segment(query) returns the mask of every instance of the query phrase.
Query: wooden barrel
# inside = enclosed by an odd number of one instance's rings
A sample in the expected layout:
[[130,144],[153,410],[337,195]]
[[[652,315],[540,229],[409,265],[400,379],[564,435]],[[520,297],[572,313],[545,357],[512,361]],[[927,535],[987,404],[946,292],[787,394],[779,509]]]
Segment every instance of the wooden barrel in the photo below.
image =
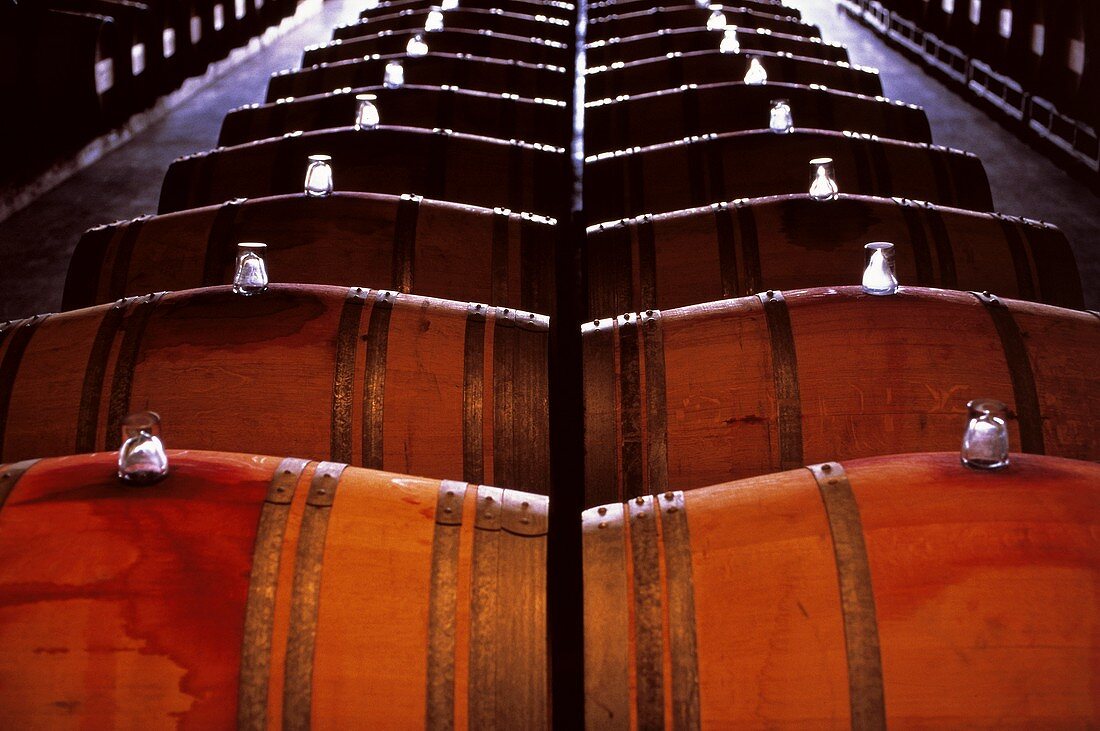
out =
[[1012,451],[1094,460],[1100,458],[1100,436],[1093,417],[1100,409],[1100,378],[1092,364],[1100,350],[1100,314],[965,292],[905,287],[895,296],[865,296],[857,286],[769,293],[665,311],[654,310],[586,323],[583,329],[587,505],[593,505],[671,489],[686,489],[777,471],[832,457],[841,459],[929,450],[958,450],[970,398],[992,398],[1005,402],[1015,417],[1010,427]]
[[[705,27],[711,13],[709,9],[692,6],[662,7],[624,13],[616,13],[588,20],[586,37],[588,42],[607,40],[613,37],[622,38],[660,31],[682,28]],[[805,23],[782,12],[777,14],[731,8],[722,10],[730,26],[754,28],[764,28],[777,32],[806,37],[821,37],[820,29],[815,25]]]
[[780,98],[789,100],[796,127],[857,132],[913,142],[932,142],[931,131],[924,110],[914,105],[825,88],[780,82],[760,86],[736,82],[690,85],[649,93],[602,99],[587,103],[584,127],[586,150],[589,154],[666,142],[694,135],[768,129],[772,101]]
[[981,213],[900,199],[846,195],[823,204],[803,194],[752,199],[598,225],[588,230],[587,263],[590,316],[604,318],[630,311],[673,308],[731,297],[747,296],[763,290],[824,286],[858,282],[865,263],[864,243],[887,240],[895,244],[898,279],[906,284],[968,290],[988,290],[1003,296],[1074,308],[1084,308],[1080,277],[1072,249],[1064,234],[1053,225],[992,213]]
[[568,161],[563,148],[435,130],[382,125],[375,129],[358,131],[350,127],[334,130],[316,131],[200,153],[178,159],[169,167],[162,187],[159,212],[164,213],[219,203],[237,197],[258,197],[302,192],[309,154],[331,154],[336,190],[396,194],[409,194],[491,208],[500,207],[558,217],[569,195],[564,184]]
[[267,270],[275,281],[372,287],[462,301],[472,301],[545,314],[552,312],[555,227],[545,218],[403,196],[339,193],[327,198],[308,198],[302,194],[245,200],[102,226],[84,233],[71,259],[62,304],[65,310],[112,302],[122,297],[157,291],[186,289],[228,283],[232,279],[237,241],[267,242]]
[[[568,62],[568,46],[562,42],[524,36],[488,32],[483,30],[444,27],[443,31],[433,32],[426,40],[431,51],[437,52],[516,60],[531,63],[545,63],[563,65]],[[409,29],[404,31],[378,33],[347,40],[335,40],[325,44],[309,47],[304,50],[301,66],[305,68],[313,65],[357,58],[377,53],[381,55],[405,53],[409,39],[424,30]]]
[[[569,2],[560,2],[555,0],[496,0],[466,0],[460,4],[463,9],[479,8],[490,9],[498,8],[511,12],[532,15],[541,15],[571,21],[574,5]],[[423,10],[440,6],[439,0],[383,0],[374,7],[361,11],[361,17],[370,18],[408,10]]]
[[974,154],[943,147],[885,139],[858,133],[798,129],[782,135],[763,130],[699,136],[671,143],[589,156],[585,162],[585,211],[591,224],[620,218],[697,207],[734,199],[807,192],[810,180],[810,159],[833,157],[839,189],[843,192],[887,197],[898,196],[979,211],[994,209],[984,166]]
[[674,492],[585,511],[583,518],[586,728],[730,728],[1090,728],[1100,723],[1095,691],[1100,680],[1100,617],[1093,592],[1100,579],[1100,464],[1019,454],[1004,472],[982,472],[963,467],[957,453],[905,455],[830,463],[687,492]]
[[227,146],[278,136],[298,130],[307,131],[345,127],[354,121],[358,103],[355,97],[361,93],[377,94],[376,104],[381,117],[388,125],[450,129],[462,133],[564,146],[570,138],[571,122],[567,103],[549,99],[519,97],[511,94],[470,91],[449,86],[406,85],[395,89],[373,86],[342,90],[275,103],[246,105],[230,111],[223,120],[218,145]]
[[[569,21],[549,17],[541,13],[535,14],[486,8],[465,8],[461,7],[445,12],[444,27],[488,30],[512,35],[531,36],[569,43],[575,37],[575,31]],[[425,9],[366,17],[361,16],[358,22],[340,26],[334,30],[333,39],[346,39],[387,30],[398,31],[424,28],[429,10]]]
[[680,53],[600,67],[589,67],[586,76],[586,93],[596,98],[638,94],[676,88],[686,84],[708,84],[742,80],[749,68],[752,58],[759,59],[767,72],[769,82],[775,81],[805,85],[816,84],[830,88],[871,96],[882,95],[882,84],[877,70],[850,64],[784,54],[759,52],[723,53],[716,47],[710,50]]
[[[618,61],[627,62],[663,56],[669,53],[682,53],[718,49],[723,35],[702,27],[688,27],[642,34],[636,36],[598,41],[588,44],[586,52],[588,66],[607,65]],[[849,61],[847,49],[842,45],[823,41],[819,38],[809,38],[783,33],[765,32],[750,28],[737,28],[737,38],[742,49],[751,52],[791,53],[796,56],[812,58],[835,62]]]
[[6,728],[168,728],[336,728],[369,727],[546,728],[549,703],[545,606],[546,498],[521,492],[358,469],[335,463],[231,453],[169,450],[170,474],[149,488],[124,485],[115,476],[114,453],[40,460],[0,468],[5,503],[0,511],[0,685],[0,721]]
[[162,415],[172,447],[266,453],[279,452],[446,479],[462,479],[545,493],[549,482],[546,372],[547,318],[513,310],[366,289],[274,284],[263,294],[245,298],[219,287],[125,299],[119,303],[13,322],[0,333],[0,459],[7,461],[118,448],[121,421],[129,412],[151,408]]
[[405,83],[433,86],[450,85],[471,90],[498,93],[505,92],[527,97],[547,97],[559,100],[567,100],[570,80],[566,75],[564,67],[458,54],[433,53],[422,57],[409,57],[403,51],[398,54],[358,59],[319,65],[297,71],[283,70],[271,76],[265,101],[270,103],[282,98],[321,94],[345,87],[357,88],[383,83],[386,65],[391,61],[400,61],[404,68]]
[[[655,3],[651,0],[636,0],[632,2],[624,2],[612,0],[593,2],[588,5],[589,18],[599,18],[614,14],[632,13],[651,9]],[[776,14],[801,19],[801,11],[775,0],[742,0],[733,5],[721,7],[725,8],[746,9],[768,14]]]

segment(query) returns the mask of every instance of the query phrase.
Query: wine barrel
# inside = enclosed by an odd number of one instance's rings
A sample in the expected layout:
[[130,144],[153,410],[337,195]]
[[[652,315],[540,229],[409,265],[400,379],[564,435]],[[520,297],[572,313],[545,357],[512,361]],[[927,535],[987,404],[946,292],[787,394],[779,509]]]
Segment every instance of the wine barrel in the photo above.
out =
[[[622,38],[665,30],[706,26],[711,10],[692,5],[691,6],[659,7],[624,13],[616,13],[588,20],[586,37],[588,42],[607,40],[613,37]],[[808,24],[785,14],[785,9],[781,14],[765,13],[751,10],[727,9],[722,10],[729,26],[756,28],[765,28],[776,32],[805,37],[821,37],[820,29],[816,25]]]
[[161,75],[164,60],[162,46],[163,19],[156,4],[126,0],[51,0],[43,4],[53,10],[98,15],[110,18],[117,31],[120,43],[113,47],[113,76],[123,98],[125,113],[134,113],[147,107],[161,91]]
[[[460,4],[463,9],[479,8],[484,9],[492,9],[499,8],[506,11],[532,15],[543,15],[554,18],[571,21],[574,7],[572,3],[555,0],[501,0],[465,0]],[[361,12],[361,17],[370,18],[410,10],[419,11],[441,6],[439,0],[382,0]]]
[[151,487],[131,487],[115,478],[114,453],[37,460],[0,468],[0,481],[6,500],[0,512],[0,695],[0,721],[6,728],[60,728],[77,724],[97,728],[310,728],[394,727],[546,728],[548,712],[545,588],[546,498],[521,492],[358,469],[337,463],[231,453],[169,450],[170,475]]
[[1100,464],[1019,454],[1003,472],[982,472],[963,467],[955,453],[905,455],[827,463],[759,478],[603,506],[583,514],[586,727],[595,728],[660,728],[670,716],[674,728],[1089,728],[1100,723],[1095,691],[1100,678],[1097,603],[1092,592],[1100,579]]
[[[465,8],[461,7],[445,12],[444,27],[488,30],[513,35],[544,38],[568,44],[574,38],[575,32],[569,21],[549,17],[542,13],[534,14],[486,8]],[[365,17],[361,14],[360,21],[336,27],[332,39],[346,39],[387,30],[396,31],[424,28],[429,9],[418,10]]]
[[246,105],[230,111],[223,120],[218,145],[229,146],[278,136],[298,130],[309,131],[349,126],[355,119],[358,103],[355,97],[361,93],[377,94],[376,104],[381,117],[388,125],[450,129],[463,133],[563,146],[569,142],[571,122],[566,102],[548,99],[519,97],[511,94],[470,91],[449,86],[407,85],[393,89],[376,86],[347,89],[275,103]]
[[882,95],[881,81],[877,70],[841,62],[832,62],[786,54],[758,52],[723,53],[715,48],[710,50],[680,53],[600,67],[590,67],[586,73],[586,92],[596,98],[639,94],[675,88],[688,84],[705,84],[738,81],[744,78],[753,58],[758,59],[766,70],[769,80],[805,85],[816,84],[835,89],[871,96]]
[[763,290],[811,287],[858,281],[865,263],[864,244],[874,241],[895,242],[897,274],[902,283],[965,290],[989,290],[1008,297],[1074,308],[1084,308],[1080,274],[1066,235],[1050,224],[993,213],[980,213],[908,200],[847,195],[823,204],[803,194],[733,201],[702,208],[623,220],[591,227],[588,232],[587,263],[590,315],[603,318],[626,312],[680,307],[724,298],[746,296]]
[[331,154],[336,190],[396,194],[409,194],[491,208],[500,207],[558,217],[568,195],[564,185],[568,159],[563,148],[435,130],[382,125],[374,129],[358,131],[350,127],[298,134],[200,153],[178,159],[169,167],[162,187],[159,212],[164,213],[219,203],[237,197],[255,197],[302,192],[309,154]]
[[118,448],[121,421],[129,412],[151,408],[162,415],[175,447],[267,453],[284,450],[306,457],[448,479],[458,478],[545,493],[549,482],[546,377],[547,318],[513,310],[373,290],[305,285],[273,285],[265,293],[246,298],[219,287],[125,299],[118,303],[11,323],[0,332],[0,458],[7,461]]
[[1100,436],[1093,419],[1100,408],[1100,378],[1092,364],[1100,351],[1100,315],[968,292],[904,287],[895,296],[865,296],[857,286],[769,293],[665,311],[654,310],[590,322],[583,327],[587,505],[763,474],[831,457],[842,459],[917,451],[958,450],[968,400],[980,397],[1004,401],[1013,415],[1012,450],[1089,460],[1100,459]]
[[402,61],[405,83],[434,86],[449,85],[471,90],[498,93],[505,92],[527,97],[547,97],[559,100],[567,99],[570,80],[563,67],[457,54],[433,53],[420,57],[409,57],[403,52],[388,56],[378,56],[319,65],[297,71],[285,70],[277,72],[271,76],[265,101],[270,103],[282,98],[315,95],[346,87],[356,88],[383,83],[387,62]]
[[802,128],[857,132],[913,142],[932,142],[931,131],[924,110],[914,105],[825,88],[788,83],[770,83],[761,87],[737,81],[702,85],[688,85],[660,91],[598,100],[586,104],[585,141],[588,154],[662,143],[694,135],[768,129],[772,101],[781,98],[789,101],[796,126]]
[[[690,27],[649,33],[623,38],[613,38],[588,44],[586,52],[588,66],[608,65],[615,62],[628,62],[663,56],[670,53],[683,53],[718,49],[723,35],[703,27]],[[810,38],[782,33],[764,32],[749,28],[737,28],[736,35],[742,50],[752,52],[790,53],[796,56],[812,58],[834,62],[849,61],[847,49],[842,45],[823,41],[819,38]]]
[[65,310],[112,302],[122,297],[157,291],[187,289],[231,282],[237,241],[267,242],[267,269],[273,279],[312,284],[360,285],[462,301],[472,301],[545,314],[552,312],[555,228],[546,218],[403,196],[339,193],[323,198],[310,198],[302,194],[245,200],[101,226],[84,233],[71,259],[62,302]]
[[[589,18],[599,18],[614,14],[632,13],[649,10],[655,6],[653,0],[636,0],[632,2],[625,2],[610,0],[588,4]],[[769,14],[777,14],[798,19],[802,18],[801,11],[777,1],[765,0],[742,0],[733,5],[720,7],[725,8],[744,9]]]
[[[568,61],[568,47],[565,43],[538,38],[497,33],[481,30],[445,27],[442,31],[426,34],[425,40],[431,51],[538,63],[565,65]],[[383,32],[347,40],[337,40],[304,49],[301,65],[303,68],[318,64],[360,58],[373,54],[387,55],[405,53],[409,39],[424,30],[411,29],[406,31]]]
[[944,147],[878,138],[865,134],[794,128],[793,132],[781,135],[766,131],[755,131],[704,135],[670,143],[588,156],[585,161],[585,209],[590,223],[709,205],[717,201],[806,192],[809,186],[811,158],[833,157],[840,191],[885,197],[898,196],[986,212],[994,208],[985,169],[976,155]]

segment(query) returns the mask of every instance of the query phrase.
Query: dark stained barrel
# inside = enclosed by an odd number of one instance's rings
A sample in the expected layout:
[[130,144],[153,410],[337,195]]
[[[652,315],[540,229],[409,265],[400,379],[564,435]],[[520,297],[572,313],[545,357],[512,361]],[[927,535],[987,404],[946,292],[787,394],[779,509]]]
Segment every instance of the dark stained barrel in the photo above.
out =
[[1085,728],[1097,724],[1096,693],[1100,640],[1090,629],[1100,620],[1092,592],[1100,578],[1100,466],[1093,463],[1019,454],[1004,472],[979,472],[963,466],[956,452],[848,460],[684,492],[670,492],[586,511],[583,520],[587,728],[627,727],[620,719],[637,717],[637,728],[654,728],[669,714],[680,728],[995,728],[1017,724],[1022,727]]
[[[586,37],[589,42],[608,39],[614,37],[627,37],[669,29],[705,27],[711,12],[708,8],[701,8],[696,5],[651,8],[644,10],[612,14],[588,20]],[[729,26],[769,29],[778,32],[806,37],[820,37],[820,31],[817,26],[805,23],[785,13],[785,8],[780,8],[778,12],[770,13],[732,8],[723,8]]]
[[[593,19],[615,14],[632,13],[651,9],[656,4],[651,0],[635,0],[631,2],[625,2],[613,0],[598,0],[588,5],[589,17]],[[776,14],[801,19],[801,11],[776,0],[745,0],[723,8],[751,10],[767,14]]]
[[857,286],[778,292],[664,311],[654,310],[586,323],[583,330],[584,352],[587,505],[676,489],[688,489],[794,467],[818,460],[958,449],[970,398],[994,398],[1007,404],[1015,419],[1010,423],[1011,450],[1088,460],[1100,459],[1100,436],[1093,417],[1100,407],[1100,376],[1092,364],[1100,347],[1100,315],[975,293],[906,287],[892,297],[864,295]]
[[609,318],[625,312],[680,307],[725,298],[746,296],[768,289],[792,289],[858,282],[865,263],[864,243],[887,240],[895,244],[898,279],[904,284],[995,292],[1002,296],[1074,308],[1084,308],[1080,275],[1072,249],[1064,234],[1053,225],[994,213],[975,212],[902,199],[841,195],[837,201],[818,202],[803,194],[746,200],[598,225],[588,230],[587,263],[590,315]]
[[932,142],[928,120],[922,108],[901,102],[812,86],[789,83],[770,83],[762,86],[733,82],[683,86],[655,92],[589,101],[585,106],[585,141],[587,154],[662,143],[694,135],[768,129],[772,100],[785,99],[789,101],[795,126],[803,128],[857,132],[913,142]]
[[[651,0],[632,0],[628,1],[616,0],[598,0],[589,5],[590,18],[600,18],[608,15],[640,12],[651,9],[658,4]],[[776,14],[801,19],[801,11],[779,0],[746,0],[732,5],[718,6],[721,8],[750,10],[767,14]],[[686,4],[678,6],[670,4],[666,9],[675,9],[691,6]]]
[[589,223],[594,224],[625,217],[686,209],[734,199],[807,192],[810,186],[810,160],[822,157],[834,158],[839,191],[884,197],[897,196],[981,211],[994,209],[984,166],[973,154],[933,145],[883,139],[858,133],[797,129],[783,136],[766,130],[700,136],[671,143],[589,156],[585,162],[585,205]]
[[141,293],[216,285],[231,282],[237,241],[259,241],[267,244],[267,270],[274,281],[371,287],[461,301],[472,301],[545,314],[552,312],[555,225],[541,217],[402,196],[338,192],[324,199],[295,195],[243,200],[97,227],[85,233],[73,254],[62,302],[65,310],[105,303]]
[[[507,34],[531,36],[569,43],[575,32],[570,22],[544,15],[485,8],[460,8],[446,11],[444,27],[490,30]],[[424,27],[429,8],[408,12],[400,12],[363,18],[358,22],[336,27],[333,34],[333,39],[346,39],[387,30],[400,31]]]
[[456,54],[434,53],[421,57],[408,57],[403,52],[389,56],[364,58],[319,65],[296,71],[284,70],[272,75],[265,102],[273,102],[281,98],[321,94],[345,87],[357,88],[383,83],[386,65],[391,61],[402,61],[405,83],[436,86],[447,84],[473,90],[499,93],[505,92],[527,97],[541,96],[562,100],[568,97],[570,80],[565,73],[564,67]]
[[563,146],[568,142],[571,123],[566,102],[551,99],[518,97],[510,94],[471,91],[445,86],[406,85],[392,90],[379,85],[348,89],[272,103],[246,105],[230,111],[224,118],[218,144],[228,146],[278,136],[298,130],[307,131],[345,127],[354,122],[358,103],[355,97],[361,93],[374,93],[381,120],[390,125],[450,129],[459,132],[503,139],[513,139]]
[[545,605],[546,498],[521,492],[347,467],[337,463],[233,453],[169,450],[170,474],[155,486],[135,487],[118,482],[113,452],[0,466],[0,600],[5,608],[0,623],[0,721],[6,728],[60,728],[79,720],[85,727],[184,728],[429,727],[437,724],[465,728],[547,728],[549,699]]
[[253,297],[237,296],[226,286],[131,298],[109,305],[13,322],[0,332],[0,458],[8,461],[119,448],[121,420],[130,412],[149,409],[159,412],[174,447],[268,453],[277,451],[426,476],[490,483],[544,493],[549,481],[546,373],[547,318],[532,313],[375,290],[307,285],[276,285]]
[[685,84],[707,84],[743,80],[753,58],[758,59],[768,73],[768,80],[806,85],[816,84],[835,89],[873,96],[882,94],[882,84],[877,70],[850,64],[776,53],[757,52],[723,53],[716,48],[710,50],[690,52],[597,67],[589,67],[586,77],[586,94],[594,98],[651,92],[680,87]]
[[[502,4],[499,0],[466,0],[460,4],[462,9],[500,9],[528,15],[544,15],[549,17],[571,21],[575,4],[561,0],[508,0]],[[439,0],[382,0],[377,4],[362,11],[359,16],[368,19],[410,10],[419,11],[440,6]]]
[[[469,54],[475,56],[522,61],[530,63],[546,63],[562,65],[568,62],[567,45],[559,41],[470,29],[445,27],[442,31],[426,34],[425,40],[430,51],[454,54]],[[309,47],[304,50],[301,67],[305,68],[314,65],[358,58],[373,54],[388,55],[405,53],[409,39],[424,29],[410,29],[405,31],[383,32],[346,40],[335,40],[325,44]]]
[[258,197],[302,192],[309,154],[331,154],[335,190],[414,195],[491,208],[496,207],[558,217],[567,193],[564,182],[567,158],[562,148],[433,130],[382,125],[374,129],[357,131],[350,127],[294,135],[209,151],[178,159],[170,166],[162,187],[159,212],[164,213],[214,204],[238,197]]
[[[669,53],[684,53],[718,49],[724,35],[701,26],[658,31],[624,38],[617,38],[589,43],[586,49],[587,64],[591,66],[606,65],[616,62],[628,62],[663,56]],[[736,28],[736,36],[743,51],[751,52],[790,53],[797,56],[836,62],[849,60],[847,48],[839,44],[827,42],[817,37],[807,37],[747,28]]]

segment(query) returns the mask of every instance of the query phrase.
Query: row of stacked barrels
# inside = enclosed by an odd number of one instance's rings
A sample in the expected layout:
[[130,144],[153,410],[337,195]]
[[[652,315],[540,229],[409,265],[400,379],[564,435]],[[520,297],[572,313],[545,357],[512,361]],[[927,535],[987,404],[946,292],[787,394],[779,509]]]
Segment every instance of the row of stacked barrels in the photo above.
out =
[[[1063,234],[1050,224],[995,212],[983,165],[971,154],[934,145],[923,109],[884,97],[877,72],[856,65],[793,8],[766,0],[731,6],[654,6],[651,0],[601,0],[578,8],[562,0],[372,0],[359,19],[304,53],[301,69],[273,74],[266,100],[227,113],[217,148],[177,160],[166,173],[158,213],[89,230],[74,251],[60,312],[7,323],[0,332],[0,716],[6,726],[543,727],[551,723],[547,639],[563,619],[547,612],[546,570],[550,481],[549,318],[556,313],[555,249],[569,244],[574,142],[583,142],[584,270],[589,321],[580,323],[584,386],[583,566],[585,723],[592,727],[1095,725],[1100,434],[1096,430],[1100,314],[1086,311],[1075,259]],[[574,68],[584,75],[583,139],[574,140]],[[1008,465],[977,450],[1007,438]],[[902,282],[867,293],[868,273]],[[1004,402],[970,420],[968,401]],[[972,460],[959,463],[965,426]]]
[[298,0],[47,0],[32,3],[4,0],[0,5],[0,42],[5,60],[0,69],[0,89],[19,112],[6,115],[0,127],[4,132],[0,150],[5,162],[0,184],[17,185],[100,135],[105,134],[180,86],[186,78],[204,73],[210,63],[226,57],[232,50],[297,13]]
[[1086,52],[1100,42],[1100,7],[1083,0],[1018,0],[995,2],[975,0],[879,0],[878,6],[888,13],[892,12],[949,45],[961,56],[982,61],[994,71],[1013,79],[1028,93],[1045,98],[1064,113],[1094,127],[1100,119],[1100,72],[1095,54]]

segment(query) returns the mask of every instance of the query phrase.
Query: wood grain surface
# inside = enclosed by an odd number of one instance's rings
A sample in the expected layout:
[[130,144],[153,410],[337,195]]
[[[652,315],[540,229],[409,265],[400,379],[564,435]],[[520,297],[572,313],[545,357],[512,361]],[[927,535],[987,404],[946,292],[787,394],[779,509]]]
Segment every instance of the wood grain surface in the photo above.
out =
[[876,70],[848,64],[792,55],[788,53],[745,49],[738,53],[721,53],[716,44],[707,50],[668,53],[649,58],[589,67],[586,73],[586,92],[594,98],[613,97],[624,94],[638,94],[676,88],[685,84],[703,84],[729,82],[743,79],[750,66],[750,59],[757,58],[767,71],[769,83],[773,81],[807,85],[817,84],[845,91],[873,96],[882,94],[882,85]]
[[223,448],[259,453],[275,451],[446,479],[472,479],[543,493],[549,484],[546,372],[547,318],[511,310],[366,289],[274,284],[267,292],[245,299],[222,286],[128,299],[115,304],[14,323],[0,333],[0,417],[3,457],[7,461],[118,448],[121,418],[136,410],[153,409],[163,418],[165,444],[178,448]]
[[336,193],[326,198],[310,198],[300,194],[243,200],[103,226],[86,232],[73,255],[62,303],[66,310],[106,303],[131,295],[222,284],[232,281],[237,241],[265,242],[267,269],[272,281],[372,287],[461,301],[473,301],[549,314],[553,298],[552,259],[558,229],[544,217],[402,196],[358,193]]
[[762,87],[737,81],[693,85],[617,98],[594,99],[586,104],[585,143],[588,154],[668,142],[693,135],[768,129],[773,99],[789,100],[795,127],[858,132],[914,142],[932,142],[929,124],[923,109],[908,104],[836,90],[784,82],[770,82]]
[[[586,504],[593,505],[671,489],[688,489],[792,467],[812,461],[934,450],[958,450],[966,418],[967,400],[993,397],[1009,405],[1011,450],[1090,460],[1100,458],[1100,442],[1091,416],[1100,405],[1100,387],[1090,361],[1100,345],[1100,318],[1089,313],[1014,300],[985,304],[973,293],[905,287],[894,297],[865,296],[857,286],[767,293],[660,312],[635,327],[635,314],[585,326]],[[667,454],[667,482],[660,471],[639,468],[651,454]],[[653,372],[662,374],[663,397],[652,398]],[[660,348],[647,345],[659,334]]]
[[664,214],[627,219],[588,228],[589,309],[594,318],[654,308],[668,309],[773,289],[788,289],[859,282],[865,263],[864,244],[875,241],[894,242],[896,273],[901,283],[961,290],[987,290],[1003,296],[1075,308],[1083,307],[1082,282],[1066,235],[1050,224],[992,213],[984,213],[908,200],[843,194],[836,201],[818,202],[803,194],[750,199]]
[[380,117],[387,124],[433,129],[440,128],[506,140],[512,139],[563,146],[568,138],[569,121],[566,103],[557,100],[532,97],[513,98],[509,92],[477,92],[449,86],[409,85],[390,89],[373,82],[365,86],[303,97],[286,102],[246,105],[230,112],[224,118],[218,144],[228,146],[278,136],[298,130],[315,130],[349,126],[355,119],[358,103],[355,97],[362,92],[375,94]]
[[528,97],[544,96],[560,100],[568,99],[569,86],[564,67],[551,64],[534,64],[513,60],[429,51],[427,56],[410,57],[403,51],[383,56],[375,54],[360,58],[321,64],[293,71],[281,71],[271,76],[265,101],[273,102],[281,98],[304,96],[323,93],[342,87],[356,88],[382,83],[386,66],[390,61],[400,61],[403,65],[405,82],[410,84],[433,85],[448,84],[479,91],[498,93],[506,92]]
[[[586,36],[588,42],[633,36],[665,29],[704,27],[712,10],[694,5],[653,6],[640,10],[629,9],[625,12],[617,12],[589,19]],[[728,25],[770,29],[774,31],[805,37],[821,37],[819,28],[792,17],[785,12],[785,7],[771,12],[762,12],[755,10],[742,10],[735,7],[723,8]]]
[[[152,487],[132,487],[116,480],[114,453],[40,460],[20,476],[0,514],[0,675],[5,690],[0,722],[10,728],[246,728],[375,726],[425,726],[430,688],[446,687],[445,702],[435,704],[438,725],[465,727],[471,709],[501,727],[543,728],[548,725],[544,556],[547,500],[534,495],[276,457],[169,450],[170,476]],[[482,591],[508,598],[488,608],[478,605],[468,578],[449,583],[440,576],[467,576],[478,565]],[[491,494],[502,500],[496,525],[482,525],[474,518],[479,497]],[[425,648],[442,636],[446,651],[431,662]],[[488,638],[475,649],[467,639],[476,630]],[[446,673],[446,667],[460,664],[464,673]]]
[[933,145],[880,138],[859,133],[794,128],[793,132],[781,136],[766,130],[703,135],[668,143],[588,156],[585,162],[585,211],[589,225],[625,217],[668,212],[736,199],[807,192],[810,185],[810,159],[832,157],[839,192],[888,197],[898,196],[979,211],[994,210],[986,172],[980,160],[972,154]]
[[225,202],[233,198],[302,193],[309,155],[324,154],[332,156],[334,190],[402,195],[407,194],[489,208],[500,207],[559,218],[568,199],[563,183],[568,160],[563,148],[456,133],[446,130],[381,125],[371,130],[356,130],[350,125],[339,129],[311,132],[214,150],[177,159],[167,171],[161,191],[159,210],[160,214]]
[[[697,677],[698,716],[678,715],[677,728],[882,728],[887,727],[1086,728],[1097,719],[1097,605],[1090,592],[1097,580],[1097,525],[1100,520],[1100,467],[1096,463],[1018,454],[1005,471],[981,472],[962,466],[955,452],[900,455],[829,463],[696,490],[642,498],[661,527],[656,531],[624,530],[624,506],[613,504],[585,511],[586,713],[589,728],[640,728],[643,709],[655,702],[671,720],[676,700],[692,702],[667,676],[647,693],[643,670],[628,662],[649,641],[692,665],[681,672]],[[667,622],[657,638],[647,638],[636,616],[611,610],[639,599],[639,554],[674,566],[685,552],[689,558],[688,593],[694,612],[677,610],[685,601],[671,573],[657,600]],[[625,556],[625,571],[608,574],[620,556]]]

